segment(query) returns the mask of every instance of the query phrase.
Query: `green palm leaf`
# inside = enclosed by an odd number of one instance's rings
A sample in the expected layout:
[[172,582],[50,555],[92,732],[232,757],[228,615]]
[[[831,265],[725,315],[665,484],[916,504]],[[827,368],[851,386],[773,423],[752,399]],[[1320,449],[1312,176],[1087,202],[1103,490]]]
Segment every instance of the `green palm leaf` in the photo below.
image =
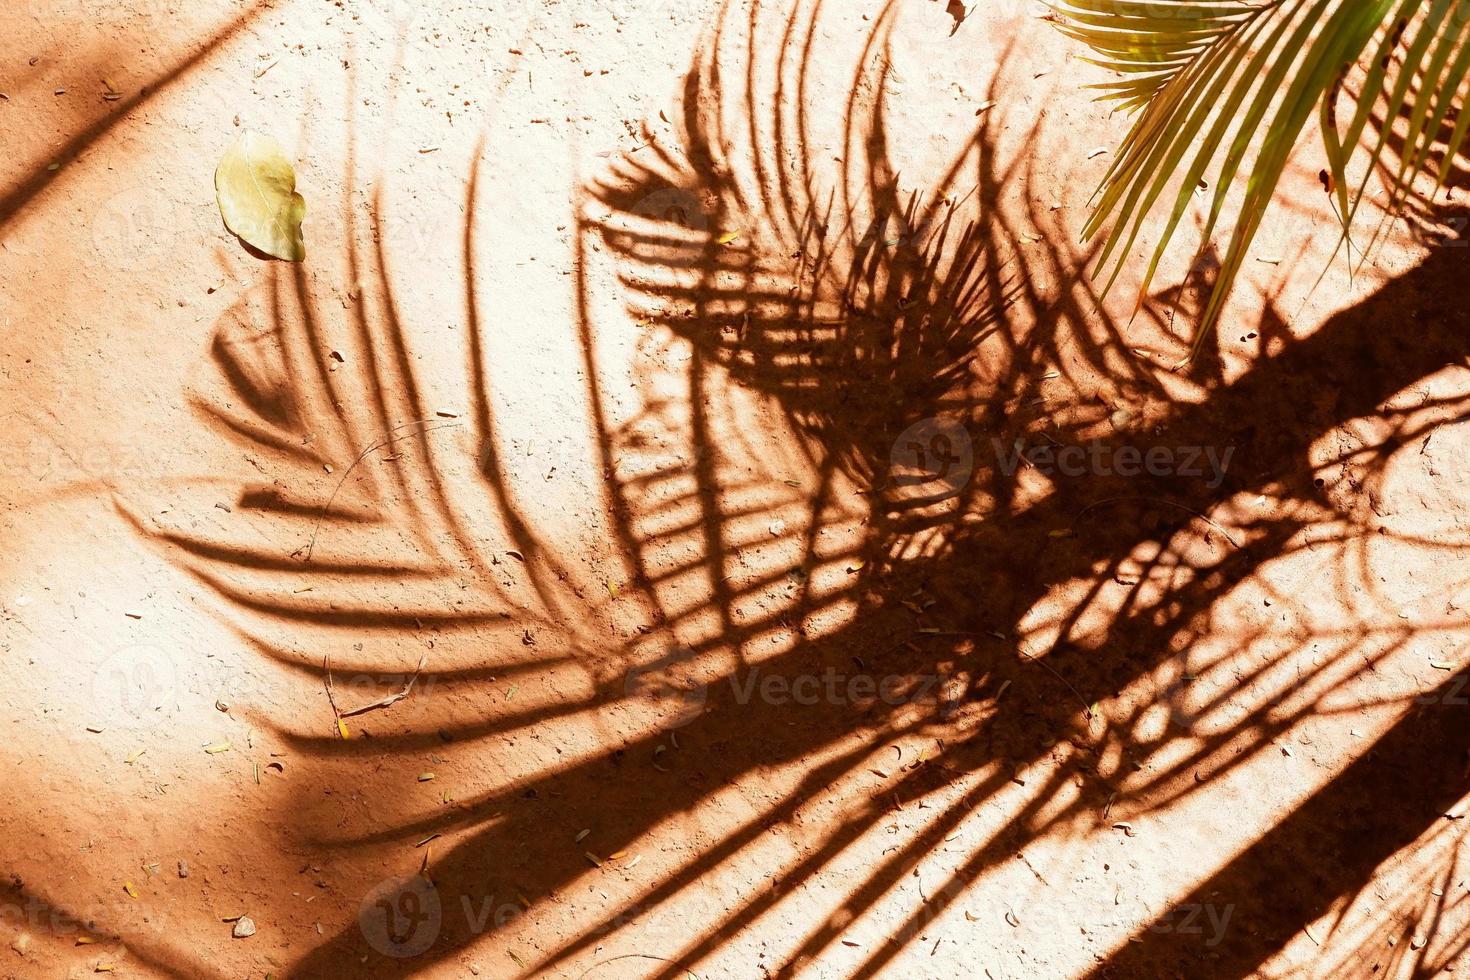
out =
[[[1092,86],[1105,99],[1137,115],[1095,197],[1095,210],[1084,231],[1089,238],[1108,226],[1098,265],[1110,288],[1150,217],[1163,216],[1163,227],[1144,274],[1140,297],[1147,291],[1197,187],[1212,186],[1202,238],[1207,242],[1231,203],[1236,219],[1220,272],[1199,324],[1197,345],[1214,326],[1291,155],[1314,112],[1318,113],[1344,244],[1372,172],[1383,174],[1391,210],[1402,204],[1429,163],[1434,145],[1443,144],[1447,162],[1462,148],[1470,118],[1460,113],[1470,62],[1470,7],[1465,0],[1269,0],[1255,5],[1236,0],[1056,0],[1062,31],[1092,48],[1092,62],[1119,74],[1119,79]],[[1361,176],[1350,180],[1349,165],[1361,152]],[[1397,133],[1397,162],[1384,161]],[[1337,112],[1349,89],[1351,114]]]

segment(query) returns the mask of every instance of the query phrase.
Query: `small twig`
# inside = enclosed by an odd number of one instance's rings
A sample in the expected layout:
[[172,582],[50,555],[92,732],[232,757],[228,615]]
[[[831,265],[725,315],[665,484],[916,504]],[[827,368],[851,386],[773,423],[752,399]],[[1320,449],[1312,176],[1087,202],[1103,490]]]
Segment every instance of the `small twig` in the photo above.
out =
[[[595,963],[584,972],[578,976],[577,980],[581,980],[601,966],[621,960],[635,958],[649,960],[677,965],[677,961],[647,954],[634,953],[621,955]],[[684,973],[695,980],[699,980],[698,976],[691,970],[681,967]]]
[[305,546],[303,561],[310,561],[323,520],[349,476],[370,454],[379,449],[414,436],[420,436],[443,428],[458,427],[461,423],[449,423],[419,430],[415,432],[395,437],[391,433],[415,425],[427,425],[436,419],[423,419],[401,424],[388,430],[389,434],[371,444],[361,452],[343,474],[326,502],[318,513],[309,543]]
[[365,705],[343,712],[340,717],[353,717],[375,710],[389,707],[407,698],[411,692],[426,662],[426,656],[421,658],[415,671],[406,684],[402,691]]
[[340,722],[344,718],[357,716],[371,711],[389,707],[407,698],[411,692],[426,663],[427,657],[422,655],[413,675],[409,679],[402,691],[367,704],[343,712],[335,702],[333,680],[330,665],[330,652],[324,656],[325,684],[330,705],[334,714],[334,720]]
[[1017,852],[1017,856],[1026,866],[1037,879],[1044,885],[1049,887],[1049,883],[1031,863],[1023,852]]
[[335,701],[332,675],[330,665],[330,652],[327,652],[324,657],[325,686],[330,705],[334,715],[334,720],[340,725],[342,716]]
[[1093,509],[1111,503],[1126,501],[1139,501],[1150,502],[1173,507],[1184,511],[1202,520],[1220,532],[1230,544],[1238,550],[1242,547],[1230,534],[1225,528],[1204,514],[1176,502],[1162,498],[1147,496],[1118,496],[1097,501],[1084,508],[1074,517],[1071,525],[1073,529],[1081,517]]
[[1044,667],[1066,686],[1074,695],[1082,706],[1086,717],[1090,720],[1093,715],[1092,709],[1086,700],[1074,686],[1044,659],[1033,656],[1024,649],[1018,645],[1017,650],[1025,658]]

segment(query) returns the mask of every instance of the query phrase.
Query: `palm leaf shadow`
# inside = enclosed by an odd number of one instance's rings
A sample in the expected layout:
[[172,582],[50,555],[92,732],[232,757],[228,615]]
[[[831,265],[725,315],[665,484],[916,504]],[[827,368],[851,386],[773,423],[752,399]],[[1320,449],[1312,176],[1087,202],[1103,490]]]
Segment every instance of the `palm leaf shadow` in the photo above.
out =
[[[146,105],[190,75],[270,7],[269,0],[254,0],[171,66],[151,79],[135,93],[108,105],[107,114],[94,119],[69,136],[61,146],[47,154],[52,164],[70,164],[139,108]],[[43,191],[66,170],[62,166],[55,169],[41,168],[22,178],[0,188],[0,230],[4,229]]]
[[[940,816],[846,887],[846,908],[856,920],[872,911],[968,816],[1026,773],[1028,795],[1006,832],[984,841],[853,970],[876,976],[954,904],[973,880],[1040,834],[1084,832],[1114,796],[1176,798],[1208,784],[1186,778],[1208,760],[1217,779],[1313,708],[1258,712],[1200,739],[1187,758],[1141,780],[1102,761],[1109,756],[1147,756],[1164,745],[1093,709],[1155,672],[1208,626],[1209,610],[1257,567],[1299,549],[1302,530],[1335,510],[1315,485],[1307,451],[1317,436],[1463,353],[1453,330],[1395,345],[1371,329],[1374,309],[1355,310],[1231,382],[1213,378],[1197,403],[1170,404],[1164,421],[1178,443],[1241,434],[1243,460],[1221,488],[1104,481],[1036,489],[984,459],[954,493],[890,481],[893,443],[911,424],[942,415],[1005,438],[1079,440],[1097,431],[1099,409],[1086,391],[1124,335],[1081,281],[1045,292],[1086,259],[1047,241],[1004,252],[1022,237],[998,192],[1026,163],[998,164],[989,117],[947,179],[924,194],[900,192],[880,105],[848,103],[849,145],[869,148],[858,179],[823,191],[803,122],[780,100],[773,145],[752,122],[768,109],[751,95],[733,120],[710,108],[732,33],[755,72],[765,65],[755,26],[727,24],[728,6],[688,80],[681,146],[654,145],[616,162],[587,188],[579,245],[606,244],[637,315],[661,338],[640,379],[645,410],[621,425],[610,421],[581,274],[582,336],[597,442],[632,602],[647,610],[648,631],[613,647],[578,635],[561,613],[589,602],[519,508],[499,450],[484,367],[491,324],[475,291],[475,174],[468,183],[465,238],[466,372],[474,409],[463,425],[477,449],[473,491],[435,436],[460,423],[436,421],[420,393],[382,249],[348,252],[353,281],[378,284],[345,318],[352,345],[336,363],[319,302],[302,274],[278,273],[263,305],[267,330],[215,345],[234,408],[205,403],[200,411],[292,478],[243,491],[236,505],[269,528],[270,549],[228,530],[160,528],[135,514],[136,525],[224,600],[223,609],[261,652],[319,680],[297,631],[406,638],[405,646],[458,630],[510,638],[533,624],[568,635],[564,654],[445,655],[425,672],[475,689],[488,679],[565,670],[590,682],[593,693],[558,703],[483,706],[490,718],[446,732],[468,746],[582,712],[621,722],[621,747],[510,779],[450,810],[317,845],[354,849],[441,833],[463,834],[428,870],[447,907],[478,905],[510,882],[536,907],[592,872],[574,848],[524,848],[525,840],[571,840],[589,809],[603,813],[597,845],[614,854],[756,771],[819,758],[766,807],[637,893],[630,907],[644,914],[665,907],[836,784],[854,804],[783,875],[783,888],[739,904],[667,957],[665,976],[697,963],[832,865],[885,818],[892,800],[945,799]],[[731,681],[751,666],[787,677],[853,669],[854,651],[922,696],[811,706],[741,701]],[[703,710],[679,731],[692,761],[666,779],[617,778],[625,766],[653,764],[666,744],[633,677],[649,666],[685,670],[704,690]],[[349,975],[366,951],[371,976],[405,976],[477,940],[477,929],[449,915],[438,943],[411,962],[377,956],[350,930],[297,963],[301,975]],[[1301,431],[1265,433],[1281,388],[1305,387],[1322,366],[1376,364],[1356,393],[1320,410]],[[782,474],[737,420],[753,392],[805,457],[801,492],[772,497]],[[416,751],[440,743],[442,722],[426,710],[400,735],[357,741],[290,735],[300,751],[327,756]],[[537,970],[560,970],[628,923],[591,908],[592,923],[541,953]],[[781,20],[776,62],[808,65],[819,5],[797,5]],[[1207,516],[1244,492],[1277,496],[1283,517],[1235,522],[1238,549]],[[875,791],[860,786],[876,752],[909,738],[934,748]],[[784,970],[827,952],[842,934],[836,924],[801,937]],[[1163,396],[1159,378],[1133,363],[1118,382],[1125,392]],[[744,138],[763,165],[739,180],[722,150]],[[1070,605],[1039,618],[1055,584],[1090,583]],[[780,559],[745,571],[739,557],[770,536]],[[876,20],[865,56],[885,51],[895,7]],[[525,558],[525,577],[510,574],[494,554],[514,548]],[[1035,398],[1060,409],[1049,426],[1023,408]],[[752,659],[755,641],[785,635],[776,654]],[[351,471],[327,481],[321,467],[346,460]],[[743,244],[720,240],[732,226],[747,230]],[[1360,637],[1338,650],[1338,662],[1359,652]],[[1386,636],[1380,656],[1412,636]],[[1177,503],[1162,516],[1144,497]]]

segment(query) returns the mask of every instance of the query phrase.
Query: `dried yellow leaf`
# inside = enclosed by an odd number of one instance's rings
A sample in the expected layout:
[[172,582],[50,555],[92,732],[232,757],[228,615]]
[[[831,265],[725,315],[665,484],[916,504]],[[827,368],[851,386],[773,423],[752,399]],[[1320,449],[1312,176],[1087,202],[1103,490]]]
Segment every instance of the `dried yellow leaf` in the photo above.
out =
[[296,175],[292,164],[276,141],[268,136],[247,130],[225,154],[216,168],[215,182],[218,203],[227,228],[244,242],[267,255],[293,262],[305,260],[306,252],[301,226],[306,213],[306,201],[296,190]]

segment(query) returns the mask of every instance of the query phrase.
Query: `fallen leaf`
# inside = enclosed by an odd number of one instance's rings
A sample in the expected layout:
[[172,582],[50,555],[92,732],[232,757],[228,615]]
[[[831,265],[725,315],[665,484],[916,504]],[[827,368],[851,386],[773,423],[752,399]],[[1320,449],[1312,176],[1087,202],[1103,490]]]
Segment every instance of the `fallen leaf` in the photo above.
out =
[[718,244],[723,245],[728,245],[740,237],[741,232],[737,231],[723,233],[717,240]]
[[946,12],[954,19],[954,24],[949,35],[953,37],[967,17],[967,13],[965,5],[959,0],[949,0],[946,7]]
[[306,213],[306,200],[296,192],[296,176],[292,164],[274,138],[247,130],[220,160],[215,177],[217,198],[223,219],[228,229],[247,244],[268,255],[284,260],[298,262],[304,260],[306,253],[301,225]]

